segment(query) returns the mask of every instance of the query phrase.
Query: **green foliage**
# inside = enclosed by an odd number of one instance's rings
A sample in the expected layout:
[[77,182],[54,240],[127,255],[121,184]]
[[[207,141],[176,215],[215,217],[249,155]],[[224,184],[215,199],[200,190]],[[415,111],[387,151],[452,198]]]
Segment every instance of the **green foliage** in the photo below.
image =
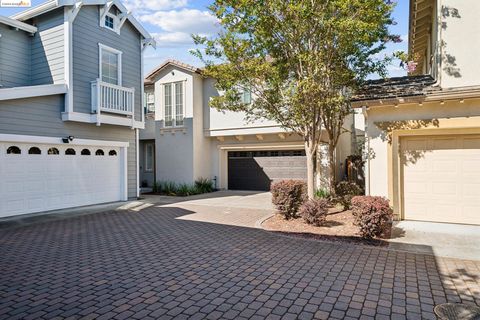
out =
[[315,197],[319,199],[329,199],[330,197],[330,192],[326,189],[317,189],[315,193]]
[[213,192],[214,190],[214,184],[212,180],[207,178],[198,178],[195,182],[195,187],[198,189],[199,193],[206,193]]
[[329,206],[329,202],[324,199],[312,199],[305,202],[299,209],[299,215],[304,219],[306,223],[311,224],[315,226],[321,226],[326,220],[328,214]]
[[153,193],[157,193],[161,191],[161,189],[160,191],[161,187],[160,184],[156,181],[154,181],[152,187],[152,191]]
[[214,182],[208,179],[200,178],[193,185],[184,183],[178,184],[174,182],[170,181],[161,181],[153,183],[153,192],[157,193],[161,193],[170,196],[189,196],[199,194],[213,192],[214,190],[213,183]]
[[305,182],[296,180],[283,180],[272,184],[271,188],[272,198],[272,202],[275,206],[279,213],[283,215],[287,220],[292,218],[296,218],[300,206],[305,202],[307,198],[306,191],[306,186]]
[[353,182],[347,181],[340,181],[335,187],[335,193],[336,199],[339,203],[343,205],[344,209],[345,210],[346,210],[350,209],[351,203],[351,201],[353,197],[361,195],[363,191],[360,186]]
[[163,181],[165,182],[161,182],[161,192],[167,195],[174,196],[176,195],[177,191],[177,187],[176,183],[169,181]]
[[[389,33],[388,27],[394,23],[391,16],[395,4],[388,0],[294,0],[215,0],[209,9],[219,22],[222,31],[214,39],[198,35],[194,36],[195,43],[203,48],[192,52],[206,64],[203,74],[216,80],[215,86],[221,94],[211,99],[210,105],[216,109],[245,112],[248,119],[269,119],[298,134],[304,138],[310,168],[315,168],[317,152],[322,130],[322,123],[335,146],[342,131],[343,120],[350,112],[349,100],[352,91],[373,72],[385,76],[389,59],[379,56],[387,43],[398,39]],[[242,103],[241,94],[244,90],[251,90],[253,99],[251,104]],[[308,172],[309,196],[313,198],[313,169]]]

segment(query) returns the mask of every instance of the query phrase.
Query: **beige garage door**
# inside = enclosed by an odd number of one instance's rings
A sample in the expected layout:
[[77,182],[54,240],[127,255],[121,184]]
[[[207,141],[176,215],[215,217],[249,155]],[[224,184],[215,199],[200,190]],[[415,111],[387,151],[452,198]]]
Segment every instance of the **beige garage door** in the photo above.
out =
[[404,213],[405,219],[469,224],[480,224],[480,136],[464,135],[454,135],[450,136],[412,137],[401,139],[402,148]]

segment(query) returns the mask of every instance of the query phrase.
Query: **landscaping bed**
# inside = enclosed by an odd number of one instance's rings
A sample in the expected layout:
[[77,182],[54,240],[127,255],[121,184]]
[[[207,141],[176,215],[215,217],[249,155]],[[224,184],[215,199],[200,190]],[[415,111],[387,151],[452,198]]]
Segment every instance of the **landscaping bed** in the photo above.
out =
[[381,238],[368,239],[362,238],[359,232],[359,227],[354,225],[354,218],[350,209],[343,211],[338,208],[331,208],[325,222],[320,226],[316,226],[306,223],[303,218],[294,218],[287,220],[280,214],[276,214],[262,223],[262,227],[268,231],[280,233],[287,235],[305,238],[342,242],[372,245],[377,246],[385,246],[389,243],[384,240],[390,238],[391,228],[385,231]]

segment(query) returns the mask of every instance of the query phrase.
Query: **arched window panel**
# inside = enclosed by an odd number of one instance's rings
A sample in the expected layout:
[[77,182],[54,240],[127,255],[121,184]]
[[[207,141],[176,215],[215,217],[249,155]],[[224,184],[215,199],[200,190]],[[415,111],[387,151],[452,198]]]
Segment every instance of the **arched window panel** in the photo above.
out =
[[21,154],[21,149],[19,147],[15,146],[10,146],[7,150],[7,154]]
[[28,152],[28,154],[39,155],[41,154],[41,150],[37,147],[31,147]]

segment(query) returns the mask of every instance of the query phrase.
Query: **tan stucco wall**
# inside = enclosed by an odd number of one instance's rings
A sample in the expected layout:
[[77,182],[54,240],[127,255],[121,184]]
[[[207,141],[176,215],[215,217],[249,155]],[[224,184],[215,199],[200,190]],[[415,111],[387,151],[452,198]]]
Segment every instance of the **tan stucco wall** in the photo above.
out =
[[480,99],[475,100],[466,100],[463,104],[458,101],[446,101],[443,105],[439,102],[424,103],[422,107],[417,104],[401,105],[397,108],[391,107],[372,107],[367,112],[368,117],[366,122],[367,126],[366,133],[368,146],[375,156],[368,161],[366,173],[367,179],[367,193],[371,195],[388,197],[391,201],[396,214],[401,215],[401,168],[399,151],[402,137],[414,135],[441,135],[464,134],[480,134]]
[[480,33],[480,25],[478,17],[480,10],[480,1],[476,0],[439,0],[438,15],[440,19],[438,28],[440,41],[439,42],[442,46],[441,52],[442,58],[441,64],[440,85],[444,88],[480,85],[480,79],[477,74],[480,69]]

